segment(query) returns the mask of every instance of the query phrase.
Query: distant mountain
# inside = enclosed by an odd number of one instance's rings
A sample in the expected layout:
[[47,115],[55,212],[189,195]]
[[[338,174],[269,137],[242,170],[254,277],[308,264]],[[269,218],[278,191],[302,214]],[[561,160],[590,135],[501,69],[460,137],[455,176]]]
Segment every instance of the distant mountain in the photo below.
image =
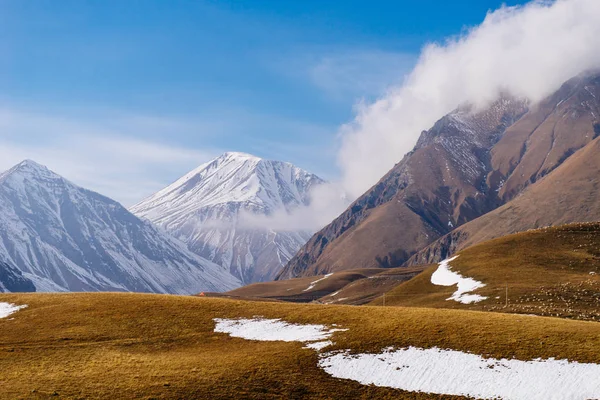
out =
[[239,281],[216,265],[188,251],[184,245],[156,228],[150,223],[137,218],[115,201],[91,191],[79,187],[35,162],[27,160],[0,175],[0,259],[19,270],[23,278],[32,282],[37,291],[129,291],[185,294],[203,291],[223,291],[239,286]]
[[0,292],[35,292],[36,288],[32,281],[24,277],[22,273],[17,269],[4,262],[0,262]]
[[[600,74],[583,74],[568,81],[557,91],[539,104],[532,106],[523,101],[505,96],[486,109],[472,111],[468,108],[460,108],[438,121],[431,130],[423,132],[415,148],[372,188],[357,200],[339,217],[311,238],[279,275],[278,279],[321,274],[338,270],[371,267],[394,267],[402,265],[428,245],[457,228],[509,202],[556,169],[600,135]],[[514,228],[527,229],[540,225],[532,215],[539,215],[539,221],[552,222],[549,216],[560,214],[558,210],[530,208],[532,214],[526,223],[515,218]],[[585,220],[593,214],[584,211],[583,197],[575,198],[573,208],[581,204],[580,211],[571,210],[571,219],[556,219],[561,223]],[[579,193],[593,192],[593,181],[579,182],[588,186]],[[560,185],[566,185],[564,176],[552,196],[559,196]],[[488,224],[491,230],[502,222],[501,218]],[[440,258],[423,255],[420,260],[436,260]],[[544,193],[538,193],[537,200],[544,199]],[[485,235],[485,230],[471,236]],[[597,152],[590,157],[599,157]]]
[[271,280],[281,268],[311,236],[311,232],[299,231],[276,231],[244,220],[244,215],[259,216],[270,216],[279,211],[289,211],[309,203],[310,190],[325,181],[316,176],[285,162],[266,160],[244,153],[229,152],[193,170],[172,184],[131,208],[133,213],[156,224],[187,244],[191,251],[218,264],[246,283]]

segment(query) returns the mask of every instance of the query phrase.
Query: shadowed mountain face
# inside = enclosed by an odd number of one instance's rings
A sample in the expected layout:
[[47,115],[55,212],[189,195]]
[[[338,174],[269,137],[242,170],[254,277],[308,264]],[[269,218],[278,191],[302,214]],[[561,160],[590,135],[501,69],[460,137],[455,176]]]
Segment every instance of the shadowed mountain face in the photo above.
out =
[[[311,238],[279,275],[278,279],[319,274],[338,270],[371,267],[396,267],[405,263],[416,253],[456,228],[502,206],[560,166],[600,134],[600,76],[587,74],[568,81],[555,93],[537,105],[529,107],[524,101],[503,97],[483,111],[459,109],[438,121],[431,130],[423,132],[414,150],[410,153],[373,187],[356,201],[339,217]],[[591,216],[582,214],[579,221]],[[522,228],[527,229],[532,226],[524,224]]]
[[35,292],[36,288],[32,281],[24,277],[21,272],[17,269],[4,262],[0,262],[0,292]]
[[311,189],[324,182],[320,178],[288,163],[261,159],[250,154],[230,152],[196,168],[172,184],[131,208],[133,213],[160,226],[187,244],[191,251],[218,264],[245,283],[273,280],[276,274],[311,236],[311,232],[301,231],[279,231],[267,228],[264,220],[275,213],[291,211],[295,208],[308,204]]
[[183,244],[163,233],[148,222],[140,220],[116,202],[98,194],[79,187],[33,161],[24,161],[0,176],[0,259],[19,270],[23,277],[34,284],[36,291],[130,291],[189,294],[204,290],[229,290],[239,285],[239,281],[216,265],[188,251]]

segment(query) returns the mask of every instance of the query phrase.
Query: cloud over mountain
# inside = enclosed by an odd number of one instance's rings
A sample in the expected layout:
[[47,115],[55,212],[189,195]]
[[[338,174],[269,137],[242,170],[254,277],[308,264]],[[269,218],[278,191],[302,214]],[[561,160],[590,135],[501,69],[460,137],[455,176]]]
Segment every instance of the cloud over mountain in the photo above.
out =
[[580,72],[600,67],[600,3],[596,0],[559,0],[557,1],[534,1],[524,6],[504,7],[488,13],[483,23],[449,39],[444,43],[433,43],[424,47],[417,65],[400,86],[391,88],[385,96],[371,104],[358,106],[355,120],[342,127],[340,134],[342,142],[338,157],[344,189],[353,197],[360,195],[380,178],[413,147],[421,131],[430,128],[437,119],[463,102],[483,106],[494,100],[500,92],[509,92],[514,95],[530,99],[534,103],[558,88],[561,83]]

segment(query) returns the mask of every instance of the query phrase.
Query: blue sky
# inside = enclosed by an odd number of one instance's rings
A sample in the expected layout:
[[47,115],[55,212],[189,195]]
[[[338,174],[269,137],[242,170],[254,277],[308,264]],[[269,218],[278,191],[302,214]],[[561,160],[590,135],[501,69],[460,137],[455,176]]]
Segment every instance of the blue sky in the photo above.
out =
[[399,82],[414,65],[421,49],[428,42],[440,41],[482,21],[488,10],[519,3],[488,0],[468,1],[226,1],[78,0],[44,1],[0,0],[0,157],[3,170],[23,158],[33,158],[82,185],[101,192],[129,205],[167,184],[209,158],[229,150],[249,152],[264,157],[289,161],[329,179],[336,179],[336,135],[341,124],[352,121],[354,104],[362,100],[368,103]]

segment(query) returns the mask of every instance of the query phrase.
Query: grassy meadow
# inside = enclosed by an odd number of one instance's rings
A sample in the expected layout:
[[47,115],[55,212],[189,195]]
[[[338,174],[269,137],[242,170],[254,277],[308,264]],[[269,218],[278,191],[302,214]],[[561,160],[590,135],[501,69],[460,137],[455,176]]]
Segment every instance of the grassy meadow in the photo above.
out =
[[[456,290],[456,286],[447,287],[432,285],[431,276],[438,266],[432,266],[411,280],[401,284],[386,293],[386,305],[448,308],[528,314],[596,321],[600,321],[600,225],[590,223],[540,229],[503,237],[474,246],[458,253],[459,257],[450,263],[451,270],[484,283],[486,286],[473,292],[489,298],[481,302],[467,305],[445,300]],[[383,305],[383,298],[379,297],[371,305]]]
[[333,334],[334,346],[324,350],[349,349],[353,352],[377,352],[389,346],[455,349],[491,356],[524,359],[556,357],[585,362],[600,362],[600,323],[562,319],[444,309],[303,304],[276,302],[252,302],[218,298],[137,294],[90,293],[86,294],[1,294],[0,301],[29,305],[0,322],[0,397],[8,399],[64,398],[69,399],[97,398],[158,399],[223,399],[227,398],[270,399],[386,398],[405,399],[450,398],[361,385],[355,382],[332,378],[317,367],[317,353],[298,343],[249,341],[214,332],[213,318],[265,317],[300,323],[337,324],[349,330]]

